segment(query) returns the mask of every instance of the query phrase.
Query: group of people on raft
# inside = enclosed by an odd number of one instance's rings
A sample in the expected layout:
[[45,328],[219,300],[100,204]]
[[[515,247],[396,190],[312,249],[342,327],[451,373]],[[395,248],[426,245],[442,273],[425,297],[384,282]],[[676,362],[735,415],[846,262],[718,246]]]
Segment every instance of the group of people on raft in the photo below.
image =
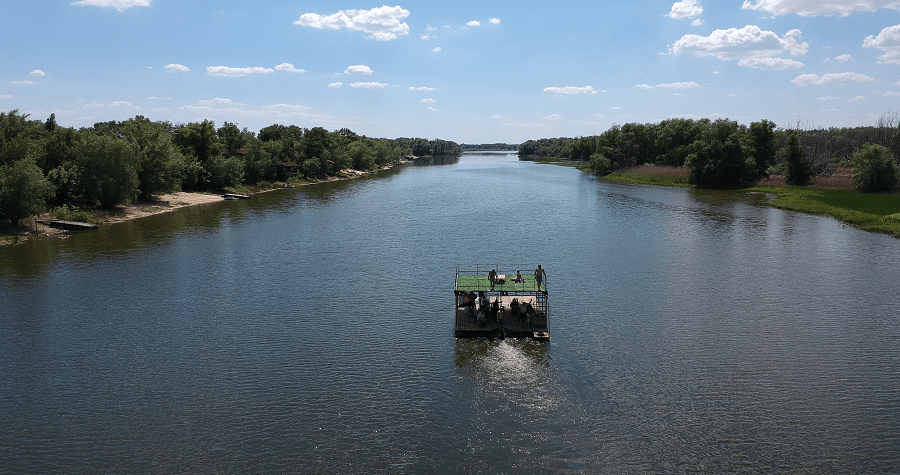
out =
[[[475,316],[478,322],[483,326],[488,318],[493,319],[502,323],[503,318],[501,314],[500,303],[499,298],[492,301],[486,296],[484,291],[480,291],[477,296],[473,290],[464,295],[464,304],[467,316]],[[513,298],[509,306],[510,317],[514,320],[520,322],[524,322],[529,325],[536,313],[535,309],[531,303],[527,301],[522,304],[517,298]],[[476,312],[476,302],[478,302],[478,307]]]
[[[488,274],[488,278],[490,283],[490,290],[495,290],[496,283],[505,283],[505,281],[499,277],[495,269],[491,269]],[[545,271],[539,264],[534,272],[534,277],[536,282],[537,290],[540,292],[543,279],[546,275]],[[524,279],[519,269],[516,269],[516,277],[511,281],[517,283],[524,283]]]

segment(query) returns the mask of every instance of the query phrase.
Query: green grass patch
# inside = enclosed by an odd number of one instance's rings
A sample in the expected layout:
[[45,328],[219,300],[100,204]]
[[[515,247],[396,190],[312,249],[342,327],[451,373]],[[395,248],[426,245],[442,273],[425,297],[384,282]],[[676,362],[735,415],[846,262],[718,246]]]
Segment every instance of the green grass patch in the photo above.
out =
[[[490,288],[490,282],[486,273],[481,275],[458,274],[457,290],[472,290],[477,291],[481,290],[488,291]],[[537,290],[536,282],[532,271],[523,274],[524,283],[516,283],[511,281],[515,277],[515,273],[507,274],[507,279],[505,284],[496,283],[495,290],[510,291],[533,291]],[[543,291],[544,286],[540,287]]]
[[686,187],[693,186],[689,184],[687,176],[669,175],[657,175],[641,173],[637,173],[627,170],[617,170],[603,177],[604,178],[619,181],[641,184],[669,186],[681,186]]
[[776,196],[767,203],[777,208],[833,217],[862,230],[885,233],[900,237],[900,195],[892,194],[871,194],[850,190],[827,190],[788,186],[784,187],[751,187],[747,191],[762,191]]

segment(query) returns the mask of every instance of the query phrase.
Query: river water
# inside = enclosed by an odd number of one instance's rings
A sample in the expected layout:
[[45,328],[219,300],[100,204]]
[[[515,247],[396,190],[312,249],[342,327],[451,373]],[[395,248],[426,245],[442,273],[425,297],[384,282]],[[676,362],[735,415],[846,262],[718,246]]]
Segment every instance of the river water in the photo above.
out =
[[[0,247],[0,473],[848,473],[900,472],[900,240],[849,228],[829,219],[761,207],[764,196],[602,182],[572,168],[521,162],[512,154],[467,154],[460,158],[403,167],[371,178],[275,191],[241,201],[216,203],[74,234],[69,239]],[[453,284],[457,265],[513,265],[530,272],[538,262],[548,271],[551,312],[551,342],[458,340],[453,337]]]

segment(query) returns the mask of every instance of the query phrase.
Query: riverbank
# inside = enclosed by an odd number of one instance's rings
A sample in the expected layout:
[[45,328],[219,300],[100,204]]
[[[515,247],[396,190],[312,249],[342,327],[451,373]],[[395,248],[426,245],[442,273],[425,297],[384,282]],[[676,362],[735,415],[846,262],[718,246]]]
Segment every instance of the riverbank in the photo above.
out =
[[[856,190],[852,180],[852,169],[843,167],[830,177],[818,176],[807,186],[788,186],[783,175],[774,175],[759,181],[756,185],[742,190],[748,193],[766,193],[769,198],[766,203],[771,206],[781,209],[832,217],[846,224],[866,231],[884,233],[900,238],[900,191],[879,194],[863,193]],[[643,166],[628,170],[616,171],[602,178],[612,180],[643,184],[669,186],[689,186],[687,179],[689,171],[684,168],[653,166]]]
[[[169,212],[189,206],[194,206],[223,201],[222,193],[202,192],[175,192],[156,196],[153,200],[136,202],[131,204],[118,206],[111,209],[97,209],[78,213],[89,218],[70,219],[76,221],[85,220],[91,223],[103,225],[123,222]],[[43,239],[64,239],[70,235],[68,231],[49,226],[50,221],[60,218],[47,212],[21,221],[18,227],[7,226],[0,229],[0,246]],[[292,181],[290,186],[304,186],[319,183],[355,179],[370,175],[368,171],[345,169],[337,176],[328,177],[320,180],[310,180]],[[284,188],[287,183],[276,183],[269,187],[247,186],[239,192],[253,195]],[[386,165],[379,170],[387,170],[410,161],[402,159],[399,163]]]

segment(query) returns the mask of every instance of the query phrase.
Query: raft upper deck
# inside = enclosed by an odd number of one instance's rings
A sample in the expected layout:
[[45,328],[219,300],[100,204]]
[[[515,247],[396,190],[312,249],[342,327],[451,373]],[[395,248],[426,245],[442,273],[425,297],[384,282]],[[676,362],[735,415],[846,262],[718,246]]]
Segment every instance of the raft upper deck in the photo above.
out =
[[[522,282],[514,282],[517,273],[514,266],[511,272],[500,267],[478,267],[473,270],[462,270],[457,268],[455,290],[456,312],[455,333],[457,337],[501,337],[549,339],[549,318],[550,308],[545,278],[539,291],[534,274],[534,267],[522,272]],[[498,269],[498,277],[492,290],[488,275],[491,268]],[[470,293],[474,293],[476,297],[473,305],[468,302]],[[482,292],[488,306],[483,305]]]

